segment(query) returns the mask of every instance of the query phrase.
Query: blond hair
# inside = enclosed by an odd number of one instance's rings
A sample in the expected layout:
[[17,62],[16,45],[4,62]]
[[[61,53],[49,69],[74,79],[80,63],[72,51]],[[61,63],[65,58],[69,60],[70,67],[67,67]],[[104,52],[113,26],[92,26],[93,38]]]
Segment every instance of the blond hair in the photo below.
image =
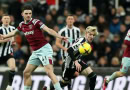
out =
[[98,35],[97,27],[93,26],[89,26],[86,28],[86,32],[94,32],[96,37],[97,34]]

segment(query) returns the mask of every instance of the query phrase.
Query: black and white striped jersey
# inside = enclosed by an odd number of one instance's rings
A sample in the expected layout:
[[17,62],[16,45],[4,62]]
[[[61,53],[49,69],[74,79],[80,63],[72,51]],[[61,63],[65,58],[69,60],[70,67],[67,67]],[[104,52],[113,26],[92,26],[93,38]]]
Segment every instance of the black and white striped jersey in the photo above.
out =
[[[59,34],[62,36],[68,37],[69,42],[65,42],[63,41],[61,42],[63,46],[67,48],[71,46],[76,40],[77,38],[81,37],[80,34],[80,29],[74,26],[71,28],[71,29],[66,26],[67,27],[65,27],[59,31]],[[66,52],[61,49],[61,54],[63,60],[67,55],[67,52]]]
[[[0,57],[5,56],[13,52],[13,50],[11,46],[12,42],[10,41],[8,42],[0,43]],[[0,34],[5,35],[14,30],[15,30],[15,27],[11,26],[5,27],[3,24],[0,28]]]
[[[67,55],[65,59],[66,67],[70,67],[74,68],[74,62],[72,62],[76,60],[80,60],[80,59],[82,55],[82,54],[79,53],[79,46],[83,43],[88,41],[84,38],[86,37],[82,38],[79,38],[69,47],[67,51],[68,51],[68,57]],[[72,58],[72,56],[73,56],[73,57]],[[73,59],[74,59],[74,60],[73,61]]]

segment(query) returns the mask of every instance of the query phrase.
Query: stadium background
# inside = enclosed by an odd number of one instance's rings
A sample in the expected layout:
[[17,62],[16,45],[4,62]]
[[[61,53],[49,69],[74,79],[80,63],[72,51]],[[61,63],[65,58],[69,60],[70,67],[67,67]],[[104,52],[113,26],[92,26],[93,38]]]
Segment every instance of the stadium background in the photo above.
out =
[[[11,17],[11,25],[17,27],[19,22],[23,21],[21,14],[21,7],[25,4],[31,4],[33,7],[33,17],[39,19],[45,23],[48,27],[52,28],[57,32],[66,25],[65,23],[65,19],[66,17],[69,13],[74,14],[75,20],[76,21],[74,25],[80,28],[81,32],[81,36],[84,36],[85,28],[90,25],[92,25],[97,26],[100,33],[95,39],[93,43],[94,50],[93,50],[92,54],[87,57],[89,57],[87,61],[90,65],[91,64],[95,71],[98,75],[96,90],[101,90],[101,86],[97,85],[101,85],[104,77],[109,75],[114,71],[119,70],[121,59],[123,52],[126,47],[123,43],[124,38],[126,34],[126,33],[130,27],[130,0],[0,0],[0,25],[1,23],[1,17],[3,13],[7,13],[12,16]],[[22,32],[15,36],[17,44],[17,45],[13,47],[14,49],[14,56],[16,60],[17,70],[18,71],[14,81],[14,90],[24,90],[21,86],[23,80],[22,77],[22,72],[24,69],[30,55],[32,51],[27,42]],[[60,69],[62,62],[60,54],[60,50],[56,47],[55,42],[55,38],[51,36],[44,32],[44,36],[45,35],[48,42],[52,45],[54,52],[54,66],[56,70],[54,71],[60,71],[58,72],[54,72],[58,75],[61,75],[61,69]],[[117,84],[116,81],[111,84],[107,90],[130,90],[130,78],[129,74],[125,77],[117,79]],[[5,90],[4,88],[7,83],[6,70],[8,70],[6,64],[4,65],[0,65],[0,90]],[[43,85],[44,87],[44,78],[46,78],[46,76],[42,70],[43,68],[41,67],[37,69],[33,75],[40,78],[41,76],[41,83],[37,84],[38,86],[33,85],[35,88],[31,90],[40,90]],[[78,85],[75,85],[73,90],[81,90],[88,90],[87,86],[86,85],[86,89],[84,87],[88,80],[83,78],[85,77],[79,76],[73,81],[79,84],[78,89],[76,86]],[[34,80],[34,83],[38,83],[40,81]],[[49,79],[47,79],[47,82],[49,82]],[[16,85],[21,85],[19,86]]]

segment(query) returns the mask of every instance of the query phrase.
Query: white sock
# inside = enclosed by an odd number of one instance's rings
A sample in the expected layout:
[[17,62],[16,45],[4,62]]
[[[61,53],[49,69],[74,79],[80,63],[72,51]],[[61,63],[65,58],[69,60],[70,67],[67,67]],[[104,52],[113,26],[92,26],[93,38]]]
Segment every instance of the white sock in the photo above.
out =
[[58,82],[55,84],[54,85],[55,90],[62,90],[62,89],[59,82]]
[[31,90],[31,86],[24,86],[24,90]]

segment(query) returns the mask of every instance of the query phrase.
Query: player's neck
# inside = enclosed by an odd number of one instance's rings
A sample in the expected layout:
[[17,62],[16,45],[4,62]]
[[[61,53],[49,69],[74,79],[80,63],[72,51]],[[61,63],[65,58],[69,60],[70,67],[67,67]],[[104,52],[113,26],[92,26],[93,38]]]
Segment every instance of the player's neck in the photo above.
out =
[[68,25],[66,26],[70,29],[72,29],[73,25]]
[[3,27],[8,27],[10,25],[8,24],[2,24]]
[[32,18],[29,20],[24,20],[24,23],[27,24],[32,20]]

